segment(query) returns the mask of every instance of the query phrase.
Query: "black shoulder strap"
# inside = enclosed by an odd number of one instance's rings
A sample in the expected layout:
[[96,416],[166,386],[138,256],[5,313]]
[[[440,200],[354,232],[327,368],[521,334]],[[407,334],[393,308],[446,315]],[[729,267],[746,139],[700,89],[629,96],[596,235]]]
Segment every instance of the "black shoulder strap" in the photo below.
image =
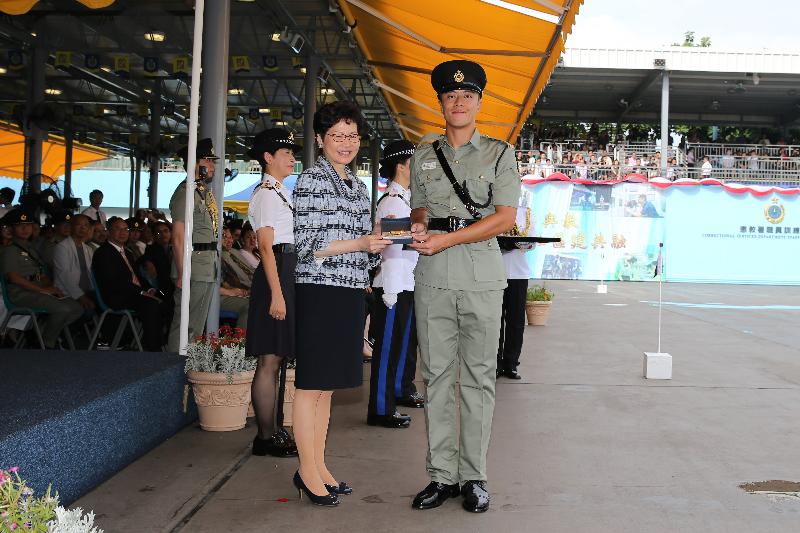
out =
[[497,173],[499,166],[500,161],[506,150],[508,149],[509,145],[508,143],[504,143],[505,145],[503,150],[500,154],[496,163],[495,170],[495,175],[496,177]]
[[437,140],[432,143],[436,155],[445,174],[448,178],[455,192],[466,208],[475,219],[481,219],[482,215],[462,186],[457,182],[452,170],[443,153],[440,142],[441,141]]

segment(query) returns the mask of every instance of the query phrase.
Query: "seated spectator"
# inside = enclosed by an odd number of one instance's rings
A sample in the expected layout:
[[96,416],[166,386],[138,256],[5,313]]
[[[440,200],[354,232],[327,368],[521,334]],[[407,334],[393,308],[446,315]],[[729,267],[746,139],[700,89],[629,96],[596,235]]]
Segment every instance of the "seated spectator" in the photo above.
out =
[[248,264],[254,270],[259,265],[260,260],[257,254],[257,245],[255,233],[249,223],[242,228],[241,240],[242,248],[239,250],[234,250],[232,253],[236,255]]
[[580,179],[587,179],[588,175],[588,167],[583,156],[579,154],[577,157],[577,161],[575,167],[576,177]]
[[234,218],[229,222],[228,227],[230,230],[233,240],[232,249],[236,250],[240,250],[242,246],[241,239],[243,224],[243,220]]
[[[252,282],[253,271],[249,270],[249,266],[235,255],[231,253],[233,240],[229,230],[225,229],[223,233],[223,256],[227,255],[227,261],[223,258],[222,267],[222,279],[220,289],[220,309],[237,313],[238,316],[236,326],[242,328],[246,328],[248,316],[250,289]],[[247,277],[246,272],[250,272],[248,280],[244,282],[239,275]]]
[[231,286],[245,288],[249,290],[251,286],[255,269],[251,268],[249,264],[241,259],[237,254],[232,253],[233,239],[231,232],[229,228],[224,228],[222,238],[222,251],[221,255],[222,263],[222,279],[228,281]]
[[53,231],[48,233],[44,238],[40,238],[39,245],[39,251],[41,258],[47,267],[50,274],[52,274],[54,267],[54,258],[55,246],[62,241],[70,237],[71,231],[71,221],[72,215],[67,212],[64,211],[54,214],[51,218],[53,226]]
[[163,304],[168,310],[168,318],[163,325],[163,343],[166,344],[167,336],[169,332],[174,312],[174,294],[175,286],[171,276],[173,253],[171,242],[171,227],[169,223],[161,221],[154,224],[154,235],[153,242],[147,246],[139,264],[139,270],[150,285],[158,290],[163,296]]
[[47,314],[39,318],[42,337],[46,348],[55,349],[60,331],[82,314],[82,307],[56,287],[46,271],[46,265],[30,242],[34,223],[33,213],[18,207],[7,213],[4,218],[5,223],[13,226],[13,237],[12,244],[0,249],[0,274],[6,277],[9,299],[13,304],[24,307],[45,309]]
[[96,189],[91,191],[89,197],[90,203],[90,207],[87,208],[81,213],[88,216],[90,220],[103,223],[105,225],[107,222],[107,217],[106,213],[100,210],[100,206],[103,200],[103,193],[99,190]]
[[126,220],[129,230],[129,238],[127,242],[126,247],[134,257],[134,261],[138,261],[142,256],[146,248],[146,244],[141,239],[142,233],[145,226],[143,221],[134,217],[132,217]]
[[543,178],[547,178],[554,173],[554,167],[550,158],[547,158],[541,168],[541,173]]
[[8,187],[3,187],[5,188],[0,189],[0,217],[3,217],[12,207],[13,202],[16,194],[14,190]]
[[[163,340],[162,325],[170,319],[169,308],[163,301],[156,289],[148,286],[135,271],[133,258],[125,247],[129,237],[128,223],[119,217],[112,217],[108,223],[108,239],[93,255],[92,268],[97,284],[97,288],[106,304],[113,309],[133,309],[143,326],[142,344],[145,351],[161,351]],[[107,319],[108,324],[116,321]],[[116,328],[116,323],[108,327]]]
[[92,249],[94,251],[101,245],[106,242],[107,236],[106,224],[99,222],[93,222],[92,227],[92,235],[91,239],[88,244]]
[[0,246],[4,247],[12,244],[13,238],[13,231],[12,227],[4,222],[0,221],[2,222],[2,226],[0,229],[0,239],[1,237]]
[[90,219],[85,215],[74,215],[71,220],[71,237],[63,240],[56,245],[54,253],[54,273],[55,285],[65,294],[80,304],[84,311],[84,315],[87,319],[92,316],[96,307],[95,295],[90,273],[93,251],[86,243],[89,238],[90,231]]

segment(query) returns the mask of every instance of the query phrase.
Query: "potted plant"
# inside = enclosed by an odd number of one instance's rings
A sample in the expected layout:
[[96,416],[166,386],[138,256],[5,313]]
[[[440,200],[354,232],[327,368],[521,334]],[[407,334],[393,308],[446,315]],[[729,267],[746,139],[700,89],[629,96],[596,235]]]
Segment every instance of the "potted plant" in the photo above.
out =
[[542,286],[536,285],[528,288],[526,299],[526,312],[528,325],[546,325],[550,309],[550,305],[554,296],[553,292],[548,290]]
[[245,333],[243,329],[223,326],[218,333],[199,337],[187,347],[185,370],[188,380],[192,385],[195,401],[197,405],[201,428],[208,431],[232,431],[244,428],[251,395],[250,390],[256,367],[256,359],[245,357]]
[[34,492],[20,476],[18,467],[12,467],[7,470],[0,469],[0,531],[18,531],[48,533],[103,533],[103,530],[94,526],[94,512],[84,514],[81,508],[69,510],[59,506],[58,493],[52,494],[49,486],[44,496],[36,497]]

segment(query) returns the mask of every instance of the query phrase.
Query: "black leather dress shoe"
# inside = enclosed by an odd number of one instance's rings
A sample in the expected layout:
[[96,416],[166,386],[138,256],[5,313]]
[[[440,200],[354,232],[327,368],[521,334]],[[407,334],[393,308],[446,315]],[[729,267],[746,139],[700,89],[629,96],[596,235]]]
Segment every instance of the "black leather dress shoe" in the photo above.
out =
[[464,497],[463,508],[469,512],[480,513],[487,511],[490,503],[490,496],[485,481],[467,481],[461,489],[461,493]]
[[522,378],[518,371],[514,370],[505,370],[503,373],[507,378],[517,380],[521,380]]
[[253,455],[262,456],[269,455],[277,457],[296,457],[298,454],[295,442],[285,429],[281,428],[268,439],[260,439],[257,434],[253,441],[252,452]]
[[380,426],[390,428],[406,428],[410,426],[411,418],[410,416],[396,412],[391,415],[379,415],[369,414],[367,420],[368,425],[375,426]]
[[407,396],[397,399],[396,403],[399,405],[412,408],[423,408],[425,404],[425,400],[422,395],[417,392],[415,392]]
[[431,482],[427,487],[417,494],[412,503],[412,507],[416,509],[430,509],[438,507],[448,499],[459,495],[459,484],[453,484],[452,485],[436,482]]

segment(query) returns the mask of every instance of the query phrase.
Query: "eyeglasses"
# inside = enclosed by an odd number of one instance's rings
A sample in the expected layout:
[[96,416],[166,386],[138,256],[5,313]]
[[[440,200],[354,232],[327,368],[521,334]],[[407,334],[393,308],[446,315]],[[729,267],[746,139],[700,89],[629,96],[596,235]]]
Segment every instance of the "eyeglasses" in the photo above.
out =
[[350,134],[348,135],[340,133],[328,133],[327,135],[335,141],[335,142],[340,143],[344,142],[345,140],[349,141],[353,143],[359,143],[361,139],[360,135],[356,134]]

